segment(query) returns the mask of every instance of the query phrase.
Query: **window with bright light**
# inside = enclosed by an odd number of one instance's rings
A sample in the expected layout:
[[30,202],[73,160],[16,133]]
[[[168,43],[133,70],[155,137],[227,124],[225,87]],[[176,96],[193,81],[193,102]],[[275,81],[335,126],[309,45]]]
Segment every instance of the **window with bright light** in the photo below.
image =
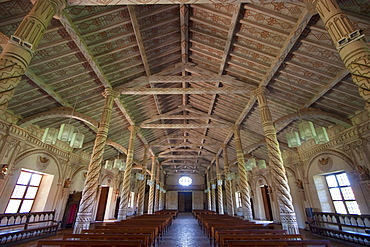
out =
[[130,192],[130,195],[128,205],[129,208],[133,208],[134,207],[135,193],[136,192]]
[[9,201],[5,213],[23,213],[30,212],[38,191],[43,175],[38,173],[26,170],[22,170]]
[[342,172],[340,173],[330,174],[325,177],[334,207],[336,212],[340,214],[361,214],[359,207],[355,199],[355,196],[352,189],[346,173]]
[[192,183],[192,179],[191,178],[187,176],[184,176],[179,179],[179,184],[183,186],[188,186]]
[[236,193],[235,191],[236,206],[237,208],[241,208],[242,207],[241,202],[241,194],[238,190]]

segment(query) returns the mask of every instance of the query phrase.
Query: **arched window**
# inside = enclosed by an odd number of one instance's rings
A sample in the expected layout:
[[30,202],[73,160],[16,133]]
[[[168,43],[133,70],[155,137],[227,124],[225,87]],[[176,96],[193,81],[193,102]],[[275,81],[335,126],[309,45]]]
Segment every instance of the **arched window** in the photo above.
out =
[[188,186],[192,183],[192,179],[188,176],[182,176],[179,180],[179,184],[183,186]]

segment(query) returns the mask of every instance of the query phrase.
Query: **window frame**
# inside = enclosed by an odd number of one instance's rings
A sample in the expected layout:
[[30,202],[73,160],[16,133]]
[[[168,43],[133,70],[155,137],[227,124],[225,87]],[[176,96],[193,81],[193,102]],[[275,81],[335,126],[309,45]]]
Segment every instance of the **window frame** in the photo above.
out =
[[[342,171],[338,172],[332,173],[325,175],[325,180],[333,207],[336,213],[340,214],[344,214],[339,212],[338,212],[334,202],[342,202],[346,211],[345,215],[346,214],[354,214],[358,215],[355,213],[350,213],[350,211],[348,207],[346,202],[354,202],[356,203],[358,208],[359,208],[355,195],[347,174],[345,171]],[[343,196],[342,188],[349,188],[352,190],[354,197],[354,199],[345,199],[344,194]],[[340,183],[338,179],[338,176],[342,174],[345,174],[349,183],[349,185],[340,185]],[[333,188],[337,188],[340,194],[341,198],[340,200],[338,199],[334,199],[330,189],[335,189]],[[327,179],[328,176],[334,176],[335,180],[336,180],[337,186],[330,186]],[[361,213],[360,208],[358,214],[360,215]]]
[[[44,175],[45,174],[39,173],[40,172],[25,169],[21,169],[21,171],[15,184],[5,209],[5,213],[8,213],[8,209],[9,205],[12,201],[20,200],[20,202],[16,211],[16,212],[11,211],[11,213],[26,213],[31,212],[38,194]],[[22,197],[13,197],[13,195],[18,186],[24,186],[26,187],[23,193]],[[25,201],[32,201],[29,211],[21,212],[20,211],[22,208],[22,206]],[[28,180],[27,184],[20,183],[20,179],[22,175],[22,174],[27,173],[31,174]],[[35,175],[41,175],[41,179],[39,180],[38,185],[31,185],[32,177]],[[26,198],[27,193],[29,188],[37,188],[33,198]]]

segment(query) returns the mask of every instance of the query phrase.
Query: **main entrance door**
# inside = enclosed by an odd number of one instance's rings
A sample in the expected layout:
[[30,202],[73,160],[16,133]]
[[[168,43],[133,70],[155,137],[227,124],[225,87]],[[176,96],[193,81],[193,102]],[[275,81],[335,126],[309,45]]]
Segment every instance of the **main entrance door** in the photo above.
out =
[[192,192],[178,192],[178,208],[179,212],[191,212],[192,210]]

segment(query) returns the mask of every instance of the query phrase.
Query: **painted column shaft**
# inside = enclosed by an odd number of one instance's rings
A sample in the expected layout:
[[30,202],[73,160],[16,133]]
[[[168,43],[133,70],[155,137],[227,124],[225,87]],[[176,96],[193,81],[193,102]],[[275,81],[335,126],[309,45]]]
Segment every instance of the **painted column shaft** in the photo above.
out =
[[250,199],[250,190],[249,185],[247,179],[247,172],[244,165],[245,162],[244,157],[240,135],[239,125],[234,130],[234,135],[236,147],[237,160],[238,164],[238,171],[240,179],[239,183],[241,198],[243,217],[246,220],[253,220],[253,218]]
[[56,13],[61,11],[66,5],[66,0],[37,0],[28,15],[23,20],[15,32],[11,37],[8,43],[3,50],[0,56],[0,114],[4,114],[7,108],[8,103],[14,94],[15,88],[19,83],[34,55],[42,37],[44,34],[51,20]]
[[220,214],[224,214],[223,197],[222,184],[218,184],[222,182],[222,178],[220,169],[219,164],[219,158],[217,155],[216,160],[216,176],[217,180],[216,182],[217,186],[217,190],[218,206],[218,213]]
[[[225,184],[226,190],[226,197],[227,209],[228,215],[233,216],[234,216],[234,207],[233,203],[234,199],[233,200],[232,185],[232,181],[228,179],[225,180],[226,186]],[[229,168],[229,164],[227,152],[227,146],[225,143],[223,146],[224,170],[224,172],[226,177],[228,176],[230,172]]]
[[77,214],[76,221],[74,228],[74,233],[80,233],[84,229],[88,229],[90,225],[92,218],[92,213],[93,207],[96,202],[96,194],[97,194],[99,178],[101,170],[101,164],[103,157],[104,150],[108,133],[111,116],[114,100],[114,98],[119,95],[111,89],[106,89],[104,94],[106,98],[101,117],[94,145],[92,152],[90,163],[88,169],[80,203],[79,210]]
[[148,150],[148,146],[145,146],[144,153],[144,155],[142,165],[142,169],[141,173],[144,179],[139,181],[139,190],[138,197],[139,195],[138,206],[138,215],[143,215],[144,213],[144,206],[145,192],[146,174],[147,167],[147,163],[148,155],[147,157]]
[[359,30],[356,30],[354,26],[349,19],[346,14],[343,13],[336,1],[330,0],[317,0],[313,1],[316,5],[316,9],[324,23],[327,30],[339,52],[339,54],[345,65],[352,75],[352,78],[359,88],[359,93],[366,101],[367,107],[370,107],[370,50]]
[[130,196],[131,180],[132,168],[133,160],[134,148],[134,144],[136,136],[136,133],[139,128],[135,126],[130,126],[129,129],[131,131],[130,136],[129,144],[128,146],[126,162],[126,168],[124,174],[123,181],[120,193],[121,198],[119,206],[118,219],[119,220],[125,220],[127,215],[128,204]]
[[211,187],[210,189],[211,185],[209,171],[208,169],[206,176],[207,180],[207,195],[208,201],[207,199],[208,205],[208,210],[210,210],[211,212],[212,208],[212,204],[211,191]]
[[216,186],[215,182],[214,173],[213,165],[212,164],[210,165],[211,169],[210,167],[211,177],[211,193],[212,195],[211,194],[212,200],[212,211],[216,212]]
[[270,166],[272,174],[273,181],[273,185],[277,193],[277,199],[279,207],[282,225],[283,229],[288,231],[289,234],[299,234],[298,224],[297,223],[289,187],[285,169],[282,158],[280,150],[279,143],[277,139],[275,127],[274,127],[270,111],[267,104],[267,99],[265,93],[266,89],[262,87],[255,90],[255,94],[257,98],[264,132],[267,146]]
[[160,185],[160,164],[157,164],[156,169],[156,176],[155,191],[155,195],[154,208],[154,212],[158,211],[159,209],[159,205],[160,191],[159,189]]
[[155,188],[154,184],[155,178],[155,171],[156,157],[154,156],[152,156],[152,166],[150,178],[150,183],[151,183],[149,188],[149,192],[148,209],[148,214],[153,214],[154,204],[154,192]]

